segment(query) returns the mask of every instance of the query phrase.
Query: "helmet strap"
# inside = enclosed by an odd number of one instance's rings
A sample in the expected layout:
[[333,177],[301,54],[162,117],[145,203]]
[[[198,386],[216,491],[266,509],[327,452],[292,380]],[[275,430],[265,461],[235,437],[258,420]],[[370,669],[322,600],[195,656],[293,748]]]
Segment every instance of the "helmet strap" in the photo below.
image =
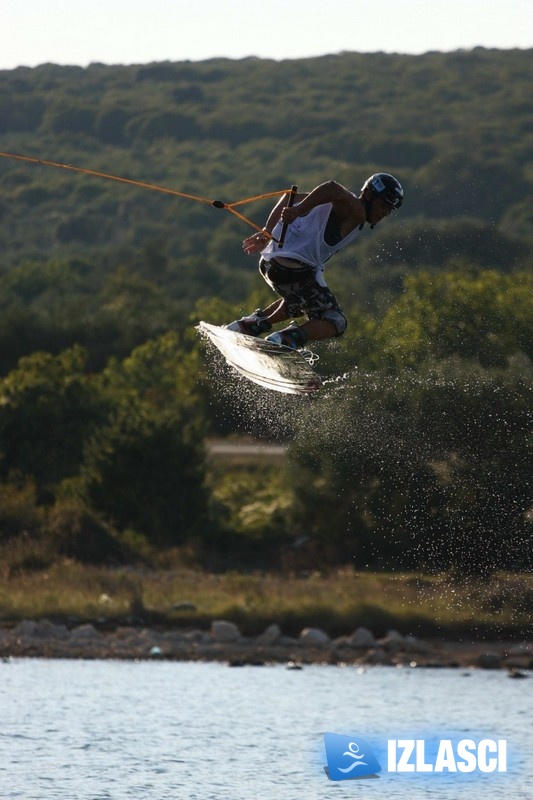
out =
[[375,227],[374,224],[370,224],[368,219],[371,205],[376,196],[372,193],[370,198],[361,197],[365,209],[366,217],[366,223],[367,221],[370,225],[371,230]]

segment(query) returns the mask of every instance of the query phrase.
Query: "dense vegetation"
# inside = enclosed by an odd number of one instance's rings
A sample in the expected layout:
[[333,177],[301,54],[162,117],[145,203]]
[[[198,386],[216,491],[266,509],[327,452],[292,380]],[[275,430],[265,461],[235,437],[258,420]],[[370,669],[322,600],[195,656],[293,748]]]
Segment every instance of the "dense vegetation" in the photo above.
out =
[[[255,59],[82,68],[50,65],[0,72],[0,150],[86,167],[229,202],[297,184],[302,191],[331,176],[356,189],[373,170],[393,171],[405,185],[405,207],[332,264],[327,274],[351,322],[345,338],[320,348],[322,373],[349,376],[309,401],[251,393],[236,379],[206,379],[209,363],[191,327],[198,318],[222,322],[267,300],[252,262],[240,252],[240,240],[249,230],[228,213],[194,202],[57,169],[0,158],[0,541],[18,558],[16,569],[46,565],[59,555],[92,562],[153,560],[162,548],[179,548],[184,557],[211,567],[246,566],[301,568],[330,563],[486,572],[501,566],[518,570],[531,568],[532,466],[531,410],[533,339],[533,281],[531,273],[533,162],[528,95],[531,52],[479,50],[418,56],[348,54],[280,63]],[[243,430],[291,441],[286,468],[216,470],[205,461],[205,436]],[[269,201],[241,208],[261,224]]]

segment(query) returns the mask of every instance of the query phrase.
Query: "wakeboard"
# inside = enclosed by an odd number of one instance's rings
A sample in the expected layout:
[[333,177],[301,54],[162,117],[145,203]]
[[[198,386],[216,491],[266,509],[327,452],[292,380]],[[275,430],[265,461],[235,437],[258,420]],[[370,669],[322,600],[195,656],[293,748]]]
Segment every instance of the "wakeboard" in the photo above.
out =
[[322,385],[322,380],[298,351],[282,345],[278,345],[260,338],[232,331],[225,328],[200,321],[196,329],[211,341],[224,357],[227,363],[247,379],[265,388],[288,394],[306,394],[317,391]]

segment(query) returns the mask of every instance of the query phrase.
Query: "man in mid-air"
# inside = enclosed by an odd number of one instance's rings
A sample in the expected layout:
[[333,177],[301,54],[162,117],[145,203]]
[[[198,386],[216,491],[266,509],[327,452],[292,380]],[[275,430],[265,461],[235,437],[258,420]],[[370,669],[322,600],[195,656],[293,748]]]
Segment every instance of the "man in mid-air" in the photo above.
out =
[[[259,269],[263,278],[280,297],[265,309],[260,309],[227,325],[227,329],[254,336],[270,331],[274,324],[296,317],[308,316],[303,324],[292,323],[287,327],[266,337],[269,341],[296,349],[304,347],[307,341],[341,336],[347,328],[347,321],[335,297],[324,280],[324,267],[330,257],[350,244],[360,235],[367,223],[372,228],[403,203],[403,190],[398,180],[388,173],[376,173],[366,180],[358,197],[334,180],[318,185],[309,194],[296,194],[293,205],[288,205],[289,195],[285,194],[271,212],[263,230],[245,239],[242,247],[248,255],[260,253]],[[284,224],[286,227],[285,240],[280,248],[279,242]]]

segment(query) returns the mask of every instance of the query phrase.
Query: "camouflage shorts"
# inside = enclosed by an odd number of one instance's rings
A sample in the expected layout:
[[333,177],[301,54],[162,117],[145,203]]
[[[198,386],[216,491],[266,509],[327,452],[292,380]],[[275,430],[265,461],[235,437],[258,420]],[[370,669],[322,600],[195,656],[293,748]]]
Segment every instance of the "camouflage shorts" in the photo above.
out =
[[344,319],[341,309],[333,292],[327,286],[322,286],[317,282],[314,269],[310,266],[292,267],[283,266],[273,259],[268,262],[261,259],[259,267],[262,276],[272,289],[284,298],[289,316],[299,317],[305,314],[311,319],[333,318],[338,314]]

